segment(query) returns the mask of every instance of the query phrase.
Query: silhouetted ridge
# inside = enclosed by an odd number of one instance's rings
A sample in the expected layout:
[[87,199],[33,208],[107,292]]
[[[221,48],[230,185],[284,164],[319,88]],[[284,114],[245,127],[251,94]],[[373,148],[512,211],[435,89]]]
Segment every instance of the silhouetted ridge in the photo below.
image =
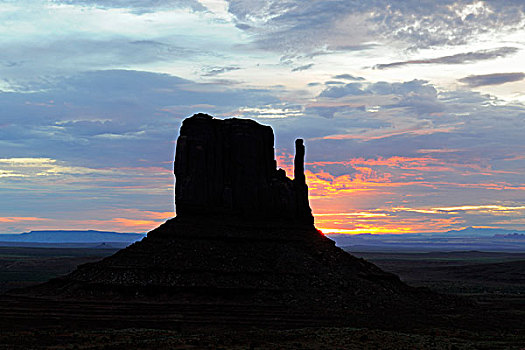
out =
[[176,209],[178,217],[203,217],[218,216],[230,218],[234,217],[253,220],[262,219],[289,221],[306,224],[313,224],[313,217],[309,206],[307,188],[304,173],[304,160],[305,150],[302,140],[296,140],[295,180],[288,179],[283,169],[277,169],[274,154],[274,136],[271,127],[261,125],[251,120],[234,118],[225,120],[215,119],[206,114],[197,114],[183,121],[177,144],[174,170],[176,178]]

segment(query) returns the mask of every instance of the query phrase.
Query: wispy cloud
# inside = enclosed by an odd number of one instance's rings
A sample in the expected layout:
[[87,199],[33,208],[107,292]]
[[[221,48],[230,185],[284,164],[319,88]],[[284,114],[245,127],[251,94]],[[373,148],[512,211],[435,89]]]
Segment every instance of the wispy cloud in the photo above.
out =
[[492,205],[464,205],[462,206],[453,207],[435,208],[431,209],[437,212],[440,211],[450,212],[467,211],[483,211],[494,212],[492,211],[499,212],[508,212],[525,211],[525,206],[514,206]]
[[35,217],[0,217],[0,223],[10,223],[29,222],[35,222],[46,221],[50,219]]
[[188,8],[197,11],[202,11],[206,10],[206,7],[196,0],[118,0],[52,0],[56,3],[87,6],[94,6],[102,8],[111,8],[128,9],[140,14],[161,10],[183,8]]
[[348,74],[339,74],[332,77],[335,79],[340,79],[354,81],[361,81],[366,80],[362,77],[355,76]]
[[449,133],[454,131],[457,127],[451,126],[447,127],[435,128],[413,128],[401,130],[377,131],[373,131],[369,133],[356,135],[352,134],[347,134],[329,135],[318,138],[314,138],[311,140],[345,140],[345,139],[366,141],[377,140],[385,138],[389,138],[402,135],[431,135],[437,133]]
[[33,177],[43,177],[69,175],[104,175],[117,174],[117,171],[106,169],[92,169],[84,167],[74,166],[69,166],[62,162],[58,162],[57,160],[48,158],[2,158],[0,162],[1,171],[8,172],[9,177],[20,177],[24,178]]
[[214,76],[232,71],[240,70],[241,68],[237,66],[228,66],[224,67],[205,67],[203,76]]
[[501,47],[501,48],[486,50],[482,50],[470,52],[432,58],[427,58],[412,60],[402,61],[384,64],[379,64],[373,67],[376,69],[382,69],[395,68],[409,65],[432,64],[458,64],[471,63],[484,60],[488,60],[506,56],[518,52],[518,48],[512,47]]
[[316,223],[323,233],[358,234],[366,233],[377,234],[385,233],[394,234],[426,232],[439,232],[462,229],[468,226],[468,219],[474,217],[484,223],[483,227],[497,227],[505,219],[508,223],[522,220],[522,216],[525,212],[525,207],[518,206],[490,205],[465,205],[454,208],[402,207],[397,207],[350,212],[331,212],[316,216]]

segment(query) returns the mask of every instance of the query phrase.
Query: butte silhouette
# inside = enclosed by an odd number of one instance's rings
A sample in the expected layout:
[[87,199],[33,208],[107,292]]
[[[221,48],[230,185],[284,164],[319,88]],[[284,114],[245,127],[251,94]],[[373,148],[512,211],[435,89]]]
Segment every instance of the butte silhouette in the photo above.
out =
[[386,320],[402,313],[432,312],[430,305],[444,305],[437,294],[410,287],[391,274],[366,261],[343,251],[316,229],[309,204],[304,172],[305,149],[302,140],[296,140],[294,179],[289,179],[283,170],[276,167],[273,130],[252,120],[234,119],[219,120],[205,114],[197,114],[183,121],[177,142],[174,169],[176,179],[175,196],[177,216],[153,230],[142,240],[98,262],[82,265],[70,274],[18,292],[27,296],[60,300],[99,300],[121,302],[141,301],[185,305],[241,305],[262,310],[267,307],[276,307],[285,310],[305,310],[309,312],[364,321],[372,317]]

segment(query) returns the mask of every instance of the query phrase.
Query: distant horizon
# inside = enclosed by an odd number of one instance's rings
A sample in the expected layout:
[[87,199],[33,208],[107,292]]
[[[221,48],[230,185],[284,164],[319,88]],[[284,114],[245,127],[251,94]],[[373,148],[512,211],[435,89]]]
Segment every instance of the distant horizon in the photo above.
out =
[[[519,253],[525,252],[525,231],[467,228],[459,231],[426,233],[390,234],[384,233],[380,234],[362,233],[357,234],[331,233],[325,235],[335,242],[337,246],[354,251],[367,252],[396,252],[400,253],[417,252],[458,252],[473,251]],[[146,237],[148,233],[138,233],[89,230],[48,230],[44,231],[34,231],[12,234],[0,234],[0,247],[8,249],[20,247],[32,248],[85,249],[121,249]]]
[[[433,231],[409,232],[399,233],[393,232],[391,233],[387,232],[375,233],[371,232],[351,233],[335,231],[333,232],[327,232],[317,227],[315,227],[325,235],[347,235],[351,236],[356,235],[393,235],[416,234],[446,233],[457,231],[459,232],[471,229],[479,230],[511,232],[525,233],[525,230],[517,230],[496,228],[484,227],[469,226],[467,227],[444,231]],[[3,235],[15,235],[26,234],[34,232],[88,232],[111,233],[121,234],[140,235],[145,235],[152,230],[141,232],[129,232],[107,230],[91,229],[66,229],[35,229],[22,232],[0,232],[0,237]]]

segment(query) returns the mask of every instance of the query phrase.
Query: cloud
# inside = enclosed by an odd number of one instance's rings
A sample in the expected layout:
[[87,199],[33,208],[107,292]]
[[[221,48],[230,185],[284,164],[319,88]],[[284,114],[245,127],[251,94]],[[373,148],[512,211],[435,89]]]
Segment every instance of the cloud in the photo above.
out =
[[354,81],[361,81],[366,80],[362,77],[358,77],[348,74],[338,74],[340,75],[336,75],[332,78],[336,79],[340,79]]
[[342,109],[339,107],[331,107],[317,106],[313,106],[306,109],[307,113],[308,113],[330,119],[334,117],[334,115],[340,111]]
[[498,73],[482,75],[473,75],[462,78],[458,80],[458,81],[467,85],[471,87],[476,87],[494,85],[499,85],[511,82],[521,81],[521,80],[525,79],[525,73],[519,72],[514,73]]
[[495,58],[504,57],[517,52],[519,50],[514,47],[503,47],[495,49],[487,50],[482,50],[470,52],[451,55],[434,58],[403,61],[384,64],[379,64],[373,67],[379,69],[383,69],[394,68],[408,65],[429,64],[461,64],[493,59]]
[[264,119],[271,120],[272,119],[281,119],[298,117],[304,115],[303,110],[299,105],[275,104],[271,105],[268,105],[256,107],[242,107],[228,114],[231,116],[237,116],[245,118],[250,118],[263,119],[263,120],[263,122],[267,122]]
[[196,0],[52,0],[54,3],[85,6],[92,6],[107,9],[114,8],[125,9],[129,9],[134,12],[140,14],[156,11],[163,10],[184,8],[188,8],[194,11],[205,11],[206,7]]
[[422,1],[418,0],[396,1],[381,0],[373,1],[355,1],[339,0],[329,1],[271,0],[262,2],[253,0],[230,0],[228,9],[234,17],[239,28],[244,28],[255,36],[257,45],[264,48],[284,52],[318,52],[338,50],[345,47],[349,50],[363,50],[363,45],[380,42],[397,42],[409,49],[462,45],[476,39],[480,34],[510,32],[523,27],[525,3],[519,1],[493,2],[474,2],[466,0]]
[[309,69],[313,67],[315,65],[312,63],[310,64],[308,64],[296,67],[291,70],[293,72],[304,71]]
[[[74,75],[80,72],[109,69],[130,69],[163,72],[183,71],[186,77],[193,76],[201,67],[230,66],[231,59],[238,51],[233,52],[233,46],[244,40],[234,37],[240,31],[210,12],[198,13],[188,9],[187,4],[194,1],[72,1],[64,2],[20,0],[16,2],[8,1],[8,5],[3,5],[0,14],[0,28],[10,34],[2,37],[2,52],[0,56],[0,89],[6,91],[22,89],[38,80],[44,81],[67,75]],[[54,16],[41,16],[42,13],[52,13]]]
[[[425,184],[421,183],[420,190],[424,192],[433,187],[447,194],[450,188],[475,189],[464,198],[480,200],[491,197],[487,192],[494,191],[509,191],[505,194],[498,194],[499,198],[516,199],[510,190],[520,188],[523,182],[518,175],[522,173],[523,164],[513,158],[525,150],[525,145],[520,134],[525,126],[520,123],[525,115],[525,106],[519,104],[507,105],[499,103],[492,97],[465,90],[449,91],[439,91],[430,83],[419,80],[400,83],[359,83],[348,88],[328,87],[305,110],[306,115],[330,118],[333,134],[325,134],[328,129],[318,129],[317,136],[307,139],[310,159],[329,161],[344,161],[359,155],[369,158],[375,158],[379,155],[385,158],[399,156],[420,158],[422,153],[430,155],[439,164],[400,171],[396,176],[407,179],[430,180]],[[320,168],[332,174],[332,165],[327,164]],[[490,180],[492,176],[503,181],[499,185]],[[446,203],[446,196],[442,195],[436,201]],[[409,200],[425,205],[414,197]],[[377,201],[377,207],[383,205]]]
[[343,86],[329,86],[318,95],[321,98],[335,99],[340,98],[351,97],[355,98],[359,96],[382,96],[383,104],[383,108],[396,108],[403,107],[415,110],[418,114],[427,113],[434,113],[442,110],[442,106],[437,100],[437,91],[434,86],[423,80],[413,80],[408,82],[398,83],[379,82],[373,83],[350,83]]
[[[506,220],[505,225],[512,226],[515,219],[522,218],[525,207],[520,199],[514,201],[510,198],[522,198],[525,189],[506,188],[492,184],[483,183],[483,172],[487,177],[496,175],[489,166],[459,158],[455,160],[449,157],[442,159],[432,156],[399,157],[395,156],[387,158],[352,158],[345,161],[327,162],[307,162],[307,179],[314,208],[318,206],[322,214],[316,217],[316,224],[322,229],[339,230],[349,233],[373,232],[378,233],[393,233],[435,231],[443,231],[460,228],[476,223],[480,225],[498,225]],[[454,196],[454,193],[466,193],[466,189],[476,192],[476,195]],[[392,202],[380,203],[381,198],[399,198]],[[342,165],[355,170],[338,170],[333,167]],[[432,205],[439,202],[456,204],[451,206]],[[509,176],[519,184],[518,174]],[[508,199],[495,204],[493,198]],[[469,183],[463,183],[466,176]],[[515,197],[516,192],[523,191]],[[356,200],[362,204],[356,205]]]
[[17,64],[0,68],[3,78],[12,82],[11,88],[22,88],[29,82],[34,82],[36,77],[72,74],[85,70],[93,70],[116,66],[137,65],[168,61],[173,61],[206,55],[206,51],[199,51],[152,40],[130,40],[125,38],[101,39],[94,39],[78,38],[74,40],[69,39],[54,39],[30,44],[26,42],[12,43],[3,47],[3,54],[15,60]]
[[226,88],[221,84],[200,84],[170,75],[127,70],[103,70],[83,73],[46,82],[31,83],[31,91],[9,92],[0,93],[0,103],[3,109],[0,120],[0,156],[6,158],[18,157],[53,158],[85,166],[137,166],[137,157],[156,163],[172,159],[173,141],[182,118],[197,112],[206,112],[217,115],[235,110],[240,107],[253,107],[280,102],[267,90]]
[[[494,98],[469,91],[439,91],[427,81],[417,80],[396,83],[382,82],[350,81],[343,90],[331,90],[337,86],[326,86],[323,94],[300,103],[283,100],[280,87],[273,90],[243,89],[213,84],[201,84],[169,75],[134,71],[111,70],[89,72],[34,85],[34,92],[0,92],[3,113],[0,117],[0,185],[3,202],[10,205],[3,210],[5,217],[41,217],[51,219],[45,222],[5,222],[5,230],[22,231],[30,224],[36,227],[68,224],[72,227],[109,227],[122,230],[145,230],[159,223],[151,212],[165,212],[173,208],[173,181],[172,168],[174,140],[182,118],[200,111],[223,117],[251,117],[273,127],[276,135],[276,150],[282,167],[293,153],[293,139],[300,137],[307,139],[307,168],[314,213],[366,213],[357,215],[318,218],[319,227],[357,232],[411,232],[427,225],[434,230],[456,228],[475,223],[489,224],[506,212],[492,209],[487,205],[500,205],[506,208],[521,208],[524,190],[523,175],[525,145],[523,140],[525,107],[519,104],[506,105],[495,103]],[[441,211],[436,214],[421,212],[439,208],[462,207],[467,204],[478,205],[482,210]],[[132,208],[145,212],[139,215],[124,211]],[[399,212],[400,204],[409,209]],[[494,204],[494,198],[498,198],[503,202]]]
[[[508,207],[500,204],[487,205],[465,205],[458,208],[469,208],[467,212],[462,210],[456,211],[443,211],[438,208],[401,206],[385,209],[372,209],[341,212],[335,211],[325,213],[316,216],[316,225],[321,228],[323,233],[345,233],[349,234],[370,233],[391,233],[431,232],[463,229],[469,226],[467,222],[477,221],[479,226],[495,227],[494,222],[501,221],[507,223],[519,221],[525,212],[524,207],[520,206],[512,206]],[[389,238],[400,242],[404,240],[403,235],[398,238]]]
[[520,211],[525,210],[525,206],[514,206],[492,205],[465,205],[461,206],[455,207],[435,208],[431,209],[437,212],[440,211],[448,212],[467,211],[486,211],[493,212],[491,211],[502,212],[507,212]]
[[366,92],[362,89],[363,85],[360,83],[350,83],[341,87],[341,86],[330,87],[322,91],[319,97],[325,97],[336,98],[345,96],[350,95],[362,95]]
[[66,175],[105,175],[114,173],[110,170],[104,169],[91,169],[83,167],[73,166],[67,166],[62,162],[58,162],[54,159],[46,158],[0,158],[0,166],[2,167],[2,171],[6,171],[11,175],[8,177],[20,177],[20,178],[57,176]]
[[207,67],[203,70],[206,72],[202,75],[205,76],[214,76],[228,72],[238,70],[242,69],[241,68],[237,66],[228,66],[224,67]]
[[45,221],[49,220],[45,218],[31,217],[0,217],[0,223],[8,223],[30,221],[30,222],[35,221]]

